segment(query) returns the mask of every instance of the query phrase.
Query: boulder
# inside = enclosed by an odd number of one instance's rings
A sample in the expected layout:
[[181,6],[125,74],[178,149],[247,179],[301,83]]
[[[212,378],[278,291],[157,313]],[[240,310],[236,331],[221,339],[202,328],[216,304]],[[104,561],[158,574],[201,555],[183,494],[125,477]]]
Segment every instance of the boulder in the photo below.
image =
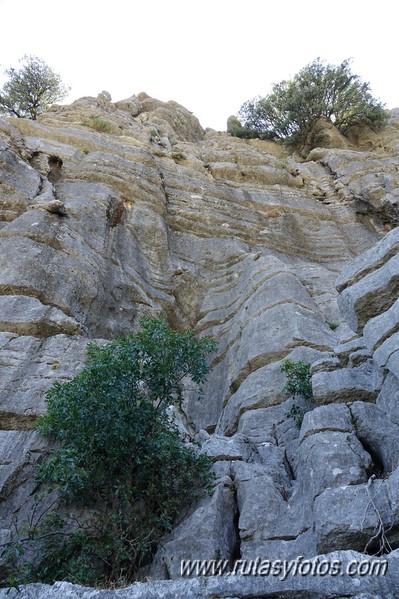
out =
[[317,404],[325,404],[335,402],[348,402],[356,400],[369,401],[375,400],[382,386],[384,378],[382,371],[373,361],[369,360],[353,368],[342,368],[337,370],[317,372],[313,375],[312,380],[313,397]]
[[297,476],[303,486],[302,494],[308,496],[311,502],[327,489],[352,485],[357,485],[367,481],[367,470],[371,464],[371,457],[365,450],[355,434],[331,431],[325,431],[308,436],[300,445],[299,466]]
[[48,337],[53,335],[62,334],[72,335],[84,333],[84,327],[73,318],[70,317],[60,310],[51,306],[44,305],[36,298],[23,295],[4,295],[0,297],[0,330],[12,332],[25,336]]
[[388,233],[373,247],[365,251],[343,268],[341,273],[336,280],[336,285],[339,292],[343,291],[346,287],[351,286],[364,277],[375,270],[377,270],[398,253],[399,249],[399,226]]
[[381,465],[376,464],[377,470],[382,468],[383,472],[378,472],[379,476],[393,471],[399,462],[399,426],[390,420],[390,419],[377,405],[357,401],[349,405],[357,436],[369,452],[376,456]]
[[391,307],[399,293],[399,253],[391,258],[381,266],[366,275],[356,283],[347,288],[342,291],[338,299],[338,304],[342,314],[352,329],[356,332],[361,333],[365,325],[370,319],[380,315]]
[[399,329],[399,299],[394,302],[390,308],[378,316],[370,319],[366,324],[363,331],[363,337],[369,351],[374,352],[379,346]]
[[[359,552],[365,552],[366,548],[376,552],[380,549],[381,536],[380,532],[380,522],[385,531],[392,530],[393,516],[389,502],[384,481],[372,481],[361,485],[328,488],[316,498],[314,506],[315,531],[317,548],[317,552],[323,552],[334,551],[336,547],[356,548]],[[395,540],[398,534],[394,532],[390,534],[391,543]]]
[[164,543],[155,556],[150,571],[151,578],[172,579],[181,577],[181,560],[206,560],[221,559],[231,561],[235,554],[238,540],[235,521],[236,517],[236,505],[233,488],[233,483],[230,477],[225,475],[218,483],[210,499],[205,498],[194,509],[191,515],[178,525]]

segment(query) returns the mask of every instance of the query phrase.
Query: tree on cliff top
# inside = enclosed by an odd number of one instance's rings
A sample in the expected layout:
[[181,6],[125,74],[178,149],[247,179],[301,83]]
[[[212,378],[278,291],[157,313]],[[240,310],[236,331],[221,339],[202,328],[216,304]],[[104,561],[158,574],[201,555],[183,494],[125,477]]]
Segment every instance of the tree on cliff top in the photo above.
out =
[[41,114],[47,110],[51,104],[63,99],[67,94],[68,90],[62,82],[61,77],[57,74],[43,61],[37,57],[33,56],[24,56],[20,61],[22,65],[21,69],[10,68],[5,71],[9,79],[0,90],[0,112],[11,116],[15,116],[19,118],[28,118],[35,120]]
[[345,60],[338,66],[327,64],[318,58],[302,69],[292,80],[284,80],[274,85],[269,95],[244,102],[240,110],[239,115],[245,129],[257,132],[258,136],[269,139],[283,140],[295,146],[299,146],[305,142],[320,117],[331,121],[343,135],[349,127],[359,124],[366,124],[373,127],[382,127],[386,119],[386,113],[382,104],[371,96],[369,84],[361,81],[359,76],[352,74],[349,66],[350,60]]

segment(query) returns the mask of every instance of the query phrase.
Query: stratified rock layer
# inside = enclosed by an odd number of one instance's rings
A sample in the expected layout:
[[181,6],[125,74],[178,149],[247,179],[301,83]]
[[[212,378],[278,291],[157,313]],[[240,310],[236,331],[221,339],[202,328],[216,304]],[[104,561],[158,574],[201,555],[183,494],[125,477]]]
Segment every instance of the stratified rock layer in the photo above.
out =
[[[56,106],[37,121],[6,119],[0,122],[0,371],[0,424],[5,458],[1,458],[2,539],[8,541],[14,522],[25,518],[29,505],[32,448],[36,460],[45,447],[32,430],[35,418],[45,410],[45,393],[54,380],[68,380],[81,369],[89,340],[102,342],[137,329],[140,316],[166,313],[172,326],[187,326],[217,339],[218,350],[202,401],[194,390],[188,390],[182,421],[213,459],[216,476],[215,493],[192,508],[191,514],[177,526],[155,557],[151,577],[179,578],[181,559],[246,558],[288,559],[342,550],[375,551],[386,541],[392,549],[399,544],[399,502],[394,483],[397,471],[399,413],[391,396],[398,393],[398,326],[397,228],[382,238],[398,222],[398,121],[393,114],[389,127],[380,135],[359,128],[340,148],[316,148],[304,161],[271,141],[235,139],[226,134],[203,130],[195,116],[175,102],[161,102],[142,94],[113,104],[105,91],[96,98],[83,98],[69,106]],[[317,407],[306,414],[300,430],[293,415],[297,407],[310,408],[301,399],[287,397],[281,365],[286,358],[314,363],[313,386]],[[184,583],[184,593],[209,597],[207,582]],[[247,591],[230,590],[237,597],[256,596],[250,584]],[[280,587],[269,592],[302,592],[302,587]]]

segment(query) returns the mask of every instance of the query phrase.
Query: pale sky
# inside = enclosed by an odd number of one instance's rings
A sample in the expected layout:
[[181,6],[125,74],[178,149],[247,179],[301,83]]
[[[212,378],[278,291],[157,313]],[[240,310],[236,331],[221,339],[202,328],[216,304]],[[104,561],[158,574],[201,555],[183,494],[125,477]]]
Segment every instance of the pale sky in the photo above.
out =
[[301,0],[244,0],[200,0],[68,0],[61,2],[46,0],[0,0],[0,86],[5,82],[4,69],[10,66],[18,67],[18,59],[25,54],[39,56],[72,88],[65,104],[84,96],[95,96],[104,89],[117,101],[143,91],[163,101],[175,100],[193,112],[199,119],[202,126],[225,131],[227,118],[238,111],[243,102],[256,96],[268,94],[272,84],[291,77],[318,56],[332,64],[340,64],[345,58],[353,58],[350,69],[371,85],[372,94],[390,108],[399,107],[399,40],[399,0],[381,0],[371,3],[364,0]]

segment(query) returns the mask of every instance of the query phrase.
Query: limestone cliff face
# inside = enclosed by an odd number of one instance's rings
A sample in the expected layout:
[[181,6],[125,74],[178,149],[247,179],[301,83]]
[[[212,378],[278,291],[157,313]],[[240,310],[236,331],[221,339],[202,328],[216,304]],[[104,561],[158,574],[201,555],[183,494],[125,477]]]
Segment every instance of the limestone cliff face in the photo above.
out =
[[[0,121],[0,386],[1,542],[8,540],[13,518],[24,518],[34,484],[29,476],[44,446],[33,430],[34,418],[45,410],[44,393],[54,380],[70,379],[81,367],[89,340],[105,340],[137,329],[140,316],[167,314],[172,326],[187,326],[218,339],[219,348],[202,402],[188,389],[183,423],[214,458],[218,480],[215,493],[178,526],[154,562],[152,577],[177,578],[180,558],[251,557],[288,558],[337,550],[364,550],[378,523],[377,515],[365,514],[370,473],[386,476],[396,469],[399,418],[391,418],[393,398],[399,394],[396,378],[397,285],[395,230],[384,243],[390,250],[368,253],[367,265],[344,268],[399,223],[399,117],[394,110],[388,128],[378,135],[362,127],[352,131],[349,139],[336,141],[338,134],[319,135],[325,146],[312,150],[306,160],[289,154],[282,146],[259,140],[241,140],[210,130],[204,131],[195,117],[176,102],[164,103],[142,94],[113,104],[105,91],[96,98],[83,98],[68,106],[56,106],[37,121],[6,119]],[[314,390],[319,407],[305,416],[301,431],[287,414],[295,401],[283,392],[285,381],[280,364],[286,358],[314,363]],[[392,508],[390,542],[395,548],[399,540],[399,512]],[[337,307],[337,277],[342,310]],[[370,420],[381,423],[372,433]],[[387,334],[377,336],[380,325]]]

